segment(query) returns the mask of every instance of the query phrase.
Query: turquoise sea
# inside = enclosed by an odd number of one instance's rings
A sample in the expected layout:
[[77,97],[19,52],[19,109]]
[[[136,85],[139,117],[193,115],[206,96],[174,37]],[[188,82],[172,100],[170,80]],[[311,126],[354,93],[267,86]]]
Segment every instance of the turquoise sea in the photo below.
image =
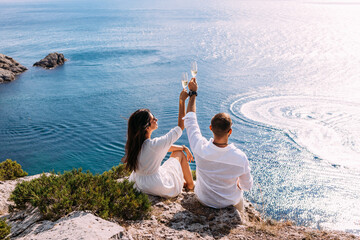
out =
[[[195,2],[187,0],[122,1],[110,0],[101,1],[17,0],[0,0],[0,53],[10,56],[30,69],[12,82],[0,85],[0,161],[10,158],[19,162],[28,173],[35,174],[52,170],[61,171],[81,167],[94,173],[100,173],[118,164],[124,153],[127,123],[126,118],[138,108],[149,108],[159,120],[159,128],[153,135],[159,137],[177,124],[178,98],[181,88],[181,73],[186,71],[190,74],[190,63],[195,59],[198,64],[198,84],[197,112],[203,136],[211,137],[209,126],[211,117],[218,112],[229,112],[234,122],[231,141],[248,155],[255,181],[254,189],[245,195],[264,215],[278,219],[292,220],[299,224],[322,229],[339,229],[360,235],[360,89],[360,1],[295,0],[291,1],[200,0]],[[63,53],[68,60],[64,66],[51,70],[31,67],[33,63],[54,51]],[[177,143],[187,144],[186,132]]]

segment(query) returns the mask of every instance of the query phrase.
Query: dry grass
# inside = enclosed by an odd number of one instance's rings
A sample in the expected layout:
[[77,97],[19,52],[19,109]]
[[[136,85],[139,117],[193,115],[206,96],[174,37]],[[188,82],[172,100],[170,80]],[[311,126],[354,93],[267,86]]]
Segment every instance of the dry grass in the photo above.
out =
[[291,226],[293,226],[293,223],[290,221],[280,222],[272,220],[268,219],[270,220],[257,222],[251,224],[246,228],[248,232],[249,231],[254,233],[259,232],[261,232],[274,237],[279,236],[280,232],[285,228]]

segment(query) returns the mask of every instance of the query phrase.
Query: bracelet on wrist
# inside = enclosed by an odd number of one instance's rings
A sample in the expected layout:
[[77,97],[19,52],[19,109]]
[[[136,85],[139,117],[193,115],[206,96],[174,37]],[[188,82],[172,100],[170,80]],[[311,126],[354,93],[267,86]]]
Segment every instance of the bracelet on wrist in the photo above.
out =
[[193,91],[191,90],[190,89],[189,94],[190,97],[194,95],[197,96],[197,91]]

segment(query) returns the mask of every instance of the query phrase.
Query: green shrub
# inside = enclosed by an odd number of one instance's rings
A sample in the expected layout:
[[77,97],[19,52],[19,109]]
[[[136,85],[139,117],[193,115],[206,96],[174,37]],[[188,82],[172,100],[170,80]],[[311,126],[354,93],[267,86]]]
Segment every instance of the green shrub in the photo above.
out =
[[11,227],[4,221],[6,220],[0,220],[0,239],[9,239],[7,238],[5,237],[10,234],[10,231]]
[[195,179],[196,181],[196,171],[195,170],[191,170],[192,176],[194,181]]
[[130,176],[131,172],[130,171],[126,169],[124,164],[120,164],[117,166],[112,167],[112,169],[103,173],[103,175],[105,175],[109,174],[111,178],[116,179],[122,178],[128,176]]
[[93,175],[88,170],[85,174],[81,169],[76,169],[59,175],[51,174],[47,176],[43,174],[38,178],[31,181],[21,183],[17,185],[10,198],[16,204],[11,208],[24,209],[28,203],[39,208],[45,219],[55,220],[75,210],[88,210],[97,215],[105,219],[114,218],[119,220],[126,219],[140,219],[146,217],[150,209],[150,203],[146,194],[141,193],[133,188],[133,184],[126,180],[122,182],[116,182],[115,177],[126,173],[121,171],[122,167],[117,167],[101,175]]
[[12,161],[11,159],[7,159],[7,160],[0,163],[0,179],[1,181],[6,180],[13,180],[20,177],[27,176],[28,174],[28,173],[22,170],[21,165],[16,162],[17,161]]

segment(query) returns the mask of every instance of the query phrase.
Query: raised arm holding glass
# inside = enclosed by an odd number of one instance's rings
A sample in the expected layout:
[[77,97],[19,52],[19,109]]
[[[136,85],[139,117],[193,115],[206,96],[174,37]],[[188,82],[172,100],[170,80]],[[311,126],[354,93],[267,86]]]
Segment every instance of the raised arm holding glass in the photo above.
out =
[[214,136],[208,140],[202,136],[197,120],[196,111],[196,102],[198,86],[195,78],[192,78],[188,85],[190,98],[188,103],[186,116],[184,117],[185,121],[185,125],[191,149],[194,155],[196,163],[196,173],[197,179],[195,189],[195,193],[199,201],[204,205],[215,208],[222,208],[234,205],[240,212],[243,208],[243,190],[250,190],[253,184],[253,180],[250,171],[249,163],[245,154],[233,144],[227,143],[232,132],[232,122],[228,113],[218,113],[211,119],[210,129]]
[[[194,159],[187,146],[173,145],[180,137],[184,128],[184,123],[183,118],[185,114],[185,101],[188,95],[184,88],[179,96],[179,106],[178,125],[172,129],[166,134],[160,137],[155,138],[151,138],[152,133],[158,128],[158,119],[147,109],[139,109],[131,115],[128,121],[128,134],[125,149],[126,154],[125,157],[126,168],[132,171],[129,180],[135,182],[135,187],[142,192],[153,195],[164,197],[174,197],[180,194],[184,185],[189,189],[194,189],[194,184],[190,168],[188,162]],[[169,159],[162,165],[161,164],[167,153],[172,152]]]

